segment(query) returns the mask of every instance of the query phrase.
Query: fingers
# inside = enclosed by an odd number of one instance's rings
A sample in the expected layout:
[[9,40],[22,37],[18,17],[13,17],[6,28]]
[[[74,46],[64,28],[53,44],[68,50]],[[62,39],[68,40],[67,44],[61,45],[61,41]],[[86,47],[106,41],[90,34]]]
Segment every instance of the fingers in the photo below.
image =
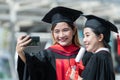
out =
[[71,80],[74,80],[75,70],[76,69],[72,69],[70,77]]
[[30,44],[31,38],[30,40],[30,36],[26,35],[22,36],[20,36],[17,41],[17,45],[22,46],[20,47],[25,47],[29,42]]
[[78,75],[78,80],[83,80],[83,78],[79,76]]
[[27,35],[23,35],[18,38],[20,40],[24,39]]
[[30,40],[31,42],[30,36],[26,35],[22,35],[24,36],[20,36],[17,40],[16,50],[18,53],[22,53],[25,48],[26,47],[29,42],[30,44]]

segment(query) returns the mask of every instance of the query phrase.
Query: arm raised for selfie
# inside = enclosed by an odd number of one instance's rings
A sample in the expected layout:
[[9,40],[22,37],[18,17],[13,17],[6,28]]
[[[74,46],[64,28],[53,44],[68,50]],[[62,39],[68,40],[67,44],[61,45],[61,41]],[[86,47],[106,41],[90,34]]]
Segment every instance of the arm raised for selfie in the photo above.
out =
[[24,35],[22,36],[21,36],[17,39],[16,50],[19,56],[22,60],[24,62],[26,62],[25,53],[24,55],[24,50],[28,43],[30,43],[31,39],[30,40],[30,36]]

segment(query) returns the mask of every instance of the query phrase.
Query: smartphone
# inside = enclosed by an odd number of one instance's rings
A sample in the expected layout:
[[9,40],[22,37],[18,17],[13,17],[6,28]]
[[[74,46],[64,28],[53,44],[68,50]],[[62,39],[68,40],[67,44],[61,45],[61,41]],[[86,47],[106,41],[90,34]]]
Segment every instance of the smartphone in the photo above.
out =
[[38,36],[33,36],[29,37],[33,40],[26,46],[40,46],[40,37]]

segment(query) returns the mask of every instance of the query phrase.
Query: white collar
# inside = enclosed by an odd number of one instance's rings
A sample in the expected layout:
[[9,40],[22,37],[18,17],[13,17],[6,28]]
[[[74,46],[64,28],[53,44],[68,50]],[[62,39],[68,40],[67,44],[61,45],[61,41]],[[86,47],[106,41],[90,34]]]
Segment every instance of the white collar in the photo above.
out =
[[109,52],[109,49],[107,48],[100,48],[94,52],[96,53],[102,50]]

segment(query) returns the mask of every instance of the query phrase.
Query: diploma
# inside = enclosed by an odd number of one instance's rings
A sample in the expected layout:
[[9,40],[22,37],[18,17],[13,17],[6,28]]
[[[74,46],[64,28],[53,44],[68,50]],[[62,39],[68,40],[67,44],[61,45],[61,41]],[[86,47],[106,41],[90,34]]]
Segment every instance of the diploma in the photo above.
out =
[[79,62],[82,58],[85,52],[85,48],[83,47],[81,47],[75,59],[76,62]]

